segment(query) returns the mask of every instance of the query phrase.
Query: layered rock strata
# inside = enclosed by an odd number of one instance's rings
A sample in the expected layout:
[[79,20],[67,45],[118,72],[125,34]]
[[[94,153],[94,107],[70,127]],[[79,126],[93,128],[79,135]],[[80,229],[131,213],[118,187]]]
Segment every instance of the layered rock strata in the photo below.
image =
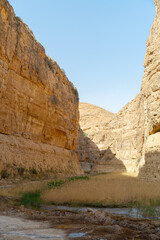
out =
[[36,41],[33,34],[26,24],[24,24],[20,18],[16,17],[12,8],[7,0],[0,0],[0,172],[3,170],[8,171],[10,175],[16,174],[18,169],[22,168],[26,171],[34,169],[38,172],[42,171],[60,172],[66,174],[75,174],[82,173],[78,160],[78,156],[76,152],[77,145],[78,127],[79,116],[78,109],[78,92],[55,61],[46,56],[45,51],[42,45]]
[[80,115],[80,123],[79,138],[78,142],[79,160],[82,166],[85,171],[90,171],[92,167],[96,165],[94,164],[100,164],[100,160],[102,160],[101,164],[102,169],[104,166],[102,158],[103,158],[104,154],[106,151],[106,143],[108,136],[107,130],[109,122],[113,119],[114,119],[115,115],[112,113],[104,109],[91,104],[84,103],[80,103],[79,105]]
[[115,155],[117,159],[123,163],[126,172],[134,172],[138,170],[143,150],[144,140],[145,136],[144,135],[145,128],[144,130],[144,99],[143,94],[140,93],[140,94],[136,96],[136,98],[129,103],[117,113],[115,119],[110,122],[109,126],[109,130],[107,135],[108,137],[106,144],[107,148],[111,148],[110,149]]
[[141,165],[140,172],[140,176],[148,179],[151,175],[155,179],[160,179],[160,0],[155,0],[156,10],[156,16],[153,23],[147,43],[147,49],[144,61],[144,68],[145,66],[144,75],[142,81],[141,91],[144,95],[144,103],[145,125],[145,142],[143,150]]
[[[95,163],[93,164],[92,171],[115,171],[120,170],[112,164],[112,158],[115,159],[123,164],[125,171],[130,172],[139,172],[140,178],[160,180],[160,0],[155,0],[156,10],[156,16],[151,29],[147,44],[147,49],[144,62],[144,73],[142,81],[141,92],[128,104],[119,112],[115,116],[106,126],[103,126],[103,135],[105,135],[103,143],[103,151],[105,148],[106,153],[103,153],[103,158],[99,157]],[[96,138],[101,138],[101,133],[94,130],[94,123],[93,125],[93,135],[95,134]],[[95,138],[88,136],[95,144],[95,146],[100,152],[101,157],[101,150],[98,146],[97,142],[93,140]],[[81,128],[83,129],[85,125],[81,120]],[[83,112],[80,108],[81,117],[83,118]],[[108,151],[112,154],[111,158],[107,153]],[[93,157],[88,160],[90,162]],[[109,167],[112,166],[112,169]]]
[[142,152],[144,140],[144,102],[143,95],[139,94],[136,98],[124,107],[121,111],[116,114],[113,114],[105,110],[95,106],[83,103],[80,103],[80,125],[81,129],[79,133],[79,156],[81,164],[85,171],[93,170],[91,172],[133,172],[137,170],[141,159]]

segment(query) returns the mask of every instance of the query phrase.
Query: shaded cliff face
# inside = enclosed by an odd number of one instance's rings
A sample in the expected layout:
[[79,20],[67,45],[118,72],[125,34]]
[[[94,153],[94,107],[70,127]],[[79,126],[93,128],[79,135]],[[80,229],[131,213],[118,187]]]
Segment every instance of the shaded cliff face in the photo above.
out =
[[80,124],[81,130],[79,134],[79,158],[83,167],[85,171],[90,170],[93,172],[126,172],[124,171],[132,172],[136,171],[138,168],[142,154],[144,139],[144,98],[142,94],[138,94],[136,98],[124,107],[121,111],[116,114],[113,114],[105,110],[100,108],[93,105],[80,103]]
[[106,151],[106,141],[108,140],[107,135],[106,129],[107,129],[109,123],[115,116],[114,114],[104,109],[91,104],[85,103],[81,103],[79,104],[80,116],[80,126],[78,144],[79,160],[81,164],[85,171],[90,171],[93,166],[98,162],[99,163],[103,156]]
[[103,129],[107,127],[109,122],[115,117],[115,114],[112,113],[104,109],[91,104],[85,103],[79,103],[80,119],[80,126],[84,133],[84,136],[86,136],[90,138],[97,146],[99,149],[100,150],[104,150],[105,148],[105,143],[104,145],[105,139],[106,137],[104,132]]
[[134,172],[138,169],[142,154],[143,150],[144,138],[144,97],[142,94],[138,94],[135,98],[134,100],[133,100],[124,107],[123,106],[122,110],[117,113],[115,118],[114,120],[110,122],[109,127],[110,131],[108,133],[108,144],[112,151],[112,152],[116,154],[117,159],[121,160],[123,163],[125,167],[127,172]]
[[78,159],[77,155],[74,151],[77,147],[78,125],[79,118],[78,107],[78,95],[77,91],[61,70],[55,61],[46,56],[45,51],[41,44],[36,41],[32,32],[20,19],[16,17],[12,8],[9,4],[7,0],[1,0],[0,3],[0,161],[0,169],[10,168],[14,171],[17,167],[22,167],[26,169],[34,168],[38,170],[52,170],[56,172],[67,172],[80,173],[81,169],[78,163]]
[[155,179],[160,179],[160,0],[155,0],[156,8],[156,16],[153,23],[147,43],[147,49],[144,62],[144,68],[145,66],[144,75],[142,81],[141,91],[144,95],[145,123],[145,142],[143,152],[140,172],[140,176],[146,178],[151,176]]
[[160,103],[160,3],[159,1],[155,1],[156,7],[156,16],[154,20],[146,46],[147,46],[147,49],[144,61],[144,66],[145,68],[143,77],[142,81],[141,92],[144,94],[145,98],[145,103],[146,125],[147,129],[146,130],[146,134],[152,135],[153,134],[159,131],[160,131],[160,113],[159,109]]
[[[128,172],[139,172],[139,177],[160,180],[160,0],[155,0],[156,8],[156,16],[151,29],[147,44],[147,49],[144,61],[144,73],[142,81],[141,92],[128,104],[119,112],[115,116],[108,124],[107,127],[103,126],[103,135],[105,135],[105,139],[103,145],[103,149],[105,149],[113,154],[115,159],[123,164],[124,170]],[[112,157],[111,160],[105,152],[103,158],[99,157],[93,166],[92,171],[102,171],[100,172],[110,171],[112,165],[112,171],[117,171],[117,165],[112,164]],[[97,138],[102,135],[94,130],[94,131]],[[99,146],[96,142],[96,146]],[[82,130],[83,126],[81,126]]]

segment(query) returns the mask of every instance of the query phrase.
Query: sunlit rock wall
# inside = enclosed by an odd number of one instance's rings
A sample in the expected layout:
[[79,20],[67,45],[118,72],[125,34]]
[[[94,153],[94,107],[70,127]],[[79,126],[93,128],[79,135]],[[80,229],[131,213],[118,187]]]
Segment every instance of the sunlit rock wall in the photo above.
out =
[[79,122],[78,103],[78,92],[55,61],[46,56],[45,51],[42,45],[36,41],[33,34],[29,28],[24,24],[20,18],[16,17],[12,8],[7,0],[0,0],[0,170],[7,170],[11,176],[18,174],[17,169],[22,168],[27,172],[34,168],[38,172],[45,172],[71,174],[83,173],[78,161],[78,156],[76,152]]
[[147,49],[144,62],[144,68],[145,66],[144,75],[142,81],[141,91],[144,95],[145,119],[145,141],[142,159],[140,173],[140,177],[148,178],[152,177],[156,180],[160,179],[160,1],[156,0],[155,2],[156,6],[156,16],[153,23],[147,43]]
[[[99,151],[99,157],[92,167],[92,171],[111,171],[111,166],[113,171],[118,171],[121,169],[116,166],[112,160],[121,162],[123,166],[122,170],[129,172],[139,172],[139,177],[147,179],[160,180],[160,0],[155,0],[156,10],[156,16],[151,29],[147,43],[147,49],[144,61],[144,73],[142,81],[141,92],[119,112],[114,117],[106,126],[103,126],[102,132],[105,137],[103,143],[103,148],[106,152],[99,148],[97,143],[94,141]],[[102,135],[101,133],[94,131],[97,139]],[[102,122],[100,118],[98,122]],[[83,130],[83,125],[81,127]]]

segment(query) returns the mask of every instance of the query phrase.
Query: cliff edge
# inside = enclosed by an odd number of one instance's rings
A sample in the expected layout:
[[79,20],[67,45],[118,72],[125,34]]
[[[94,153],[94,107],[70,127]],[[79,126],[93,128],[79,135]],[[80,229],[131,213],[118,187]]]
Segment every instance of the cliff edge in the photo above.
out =
[[33,172],[49,174],[62,173],[66,175],[73,174],[79,174],[83,172],[78,161],[78,156],[76,152],[79,120],[78,103],[78,92],[71,82],[67,78],[56,62],[47,56],[42,45],[37,42],[32,32],[28,27],[21,19],[15,16],[13,9],[7,0],[0,0],[0,173],[5,171],[11,176],[17,175],[20,171],[29,174]]
[[[118,171],[135,172],[139,173],[139,177],[152,180],[160,180],[160,50],[160,0],[155,0],[156,10],[156,15],[146,44],[147,48],[144,61],[144,73],[140,93],[129,103],[118,112],[108,124],[103,126],[103,135],[105,136],[103,139],[103,150],[99,146],[101,141],[98,142],[94,141],[95,145],[94,146],[99,152],[99,156],[92,166],[91,172],[116,172]],[[102,133],[94,130],[97,139],[101,139]],[[95,155],[92,149],[90,155],[94,155],[87,160],[87,162],[91,163]],[[81,150],[80,155],[86,151],[84,147]],[[115,158],[117,162],[122,168],[118,167],[115,163]],[[81,128],[83,129],[86,124],[82,122]],[[94,129],[94,119],[92,119],[93,124],[92,129]],[[83,116],[83,112],[80,108],[80,112]],[[82,139],[80,135],[78,139]],[[89,141],[93,139],[89,137]],[[101,119],[99,121],[100,124]]]

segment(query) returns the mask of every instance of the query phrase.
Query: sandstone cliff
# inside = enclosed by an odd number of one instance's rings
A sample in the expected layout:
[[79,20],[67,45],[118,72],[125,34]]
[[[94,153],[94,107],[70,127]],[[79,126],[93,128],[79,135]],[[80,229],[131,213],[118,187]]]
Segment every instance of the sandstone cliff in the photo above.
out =
[[16,17],[12,8],[7,0],[0,0],[0,171],[5,170],[11,175],[18,174],[18,169],[24,169],[24,171],[29,173],[30,170],[34,169],[38,172],[43,172],[72,174],[83,173],[78,161],[78,157],[76,151],[77,146],[78,126],[79,117],[78,108],[78,95],[77,91],[73,85],[67,78],[55,61],[46,56],[45,51],[42,45],[36,41],[33,34],[29,28],[24,24],[20,18]]
[[85,171],[90,171],[92,166],[94,166],[96,162],[100,163],[100,160],[103,156],[106,149],[107,132],[106,131],[107,128],[109,123],[115,116],[114,114],[102,108],[98,107],[97,106],[85,103],[81,103],[79,104],[80,116],[80,123],[79,138],[78,142],[79,160],[81,164]]
[[92,172],[122,172],[126,171],[133,172],[138,168],[140,162],[144,140],[144,113],[143,95],[139,94],[136,98],[124,107],[121,111],[116,114],[111,113],[107,111],[96,106],[82,103],[80,103],[80,126],[78,150],[79,150],[79,157],[81,164],[85,171],[92,169]]
[[140,167],[140,176],[146,178],[151,176],[155,179],[160,179],[160,0],[155,0],[156,10],[156,16],[153,23],[147,43],[147,49],[144,61],[144,68],[145,66],[144,75],[142,81],[141,91],[144,96],[144,104],[145,126],[145,141],[143,149],[142,159]]
[[[103,152],[103,157],[99,157],[92,167],[92,171],[99,171],[103,172],[108,171],[119,171],[124,170],[128,172],[139,172],[140,177],[160,180],[160,50],[160,0],[155,0],[156,10],[156,16],[152,26],[147,44],[147,49],[144,62],[144,75],[142,81],[141,92],[128,104],[119,112],[115,116],[108,124],[103,126],[103,135],[105,135],[103,143],[103,151],[105,148],[107,153]],[[95,134],[96,138],[101,139],[102,134],[97,131],[96,132],[93,123],[93,135]],[[115,164],[115,160],[122,164],[122,170]],[[99,142],[94,141],[95,145],[101,154],[101,150],[98,146]],[[81,121],[81,128],[84,129],[86,125]],[[87,136],[93,141],[93,137]],[[109,150],[111,156],[107,154]],[[95,122],[93,118],[91,122]],[[80,110],[83,116],[83,111]],[[89,161],[94,158],[93,156]],[[86,152],[85,148],[83,152]],[[94,151],[91,152],[94,154]]]

